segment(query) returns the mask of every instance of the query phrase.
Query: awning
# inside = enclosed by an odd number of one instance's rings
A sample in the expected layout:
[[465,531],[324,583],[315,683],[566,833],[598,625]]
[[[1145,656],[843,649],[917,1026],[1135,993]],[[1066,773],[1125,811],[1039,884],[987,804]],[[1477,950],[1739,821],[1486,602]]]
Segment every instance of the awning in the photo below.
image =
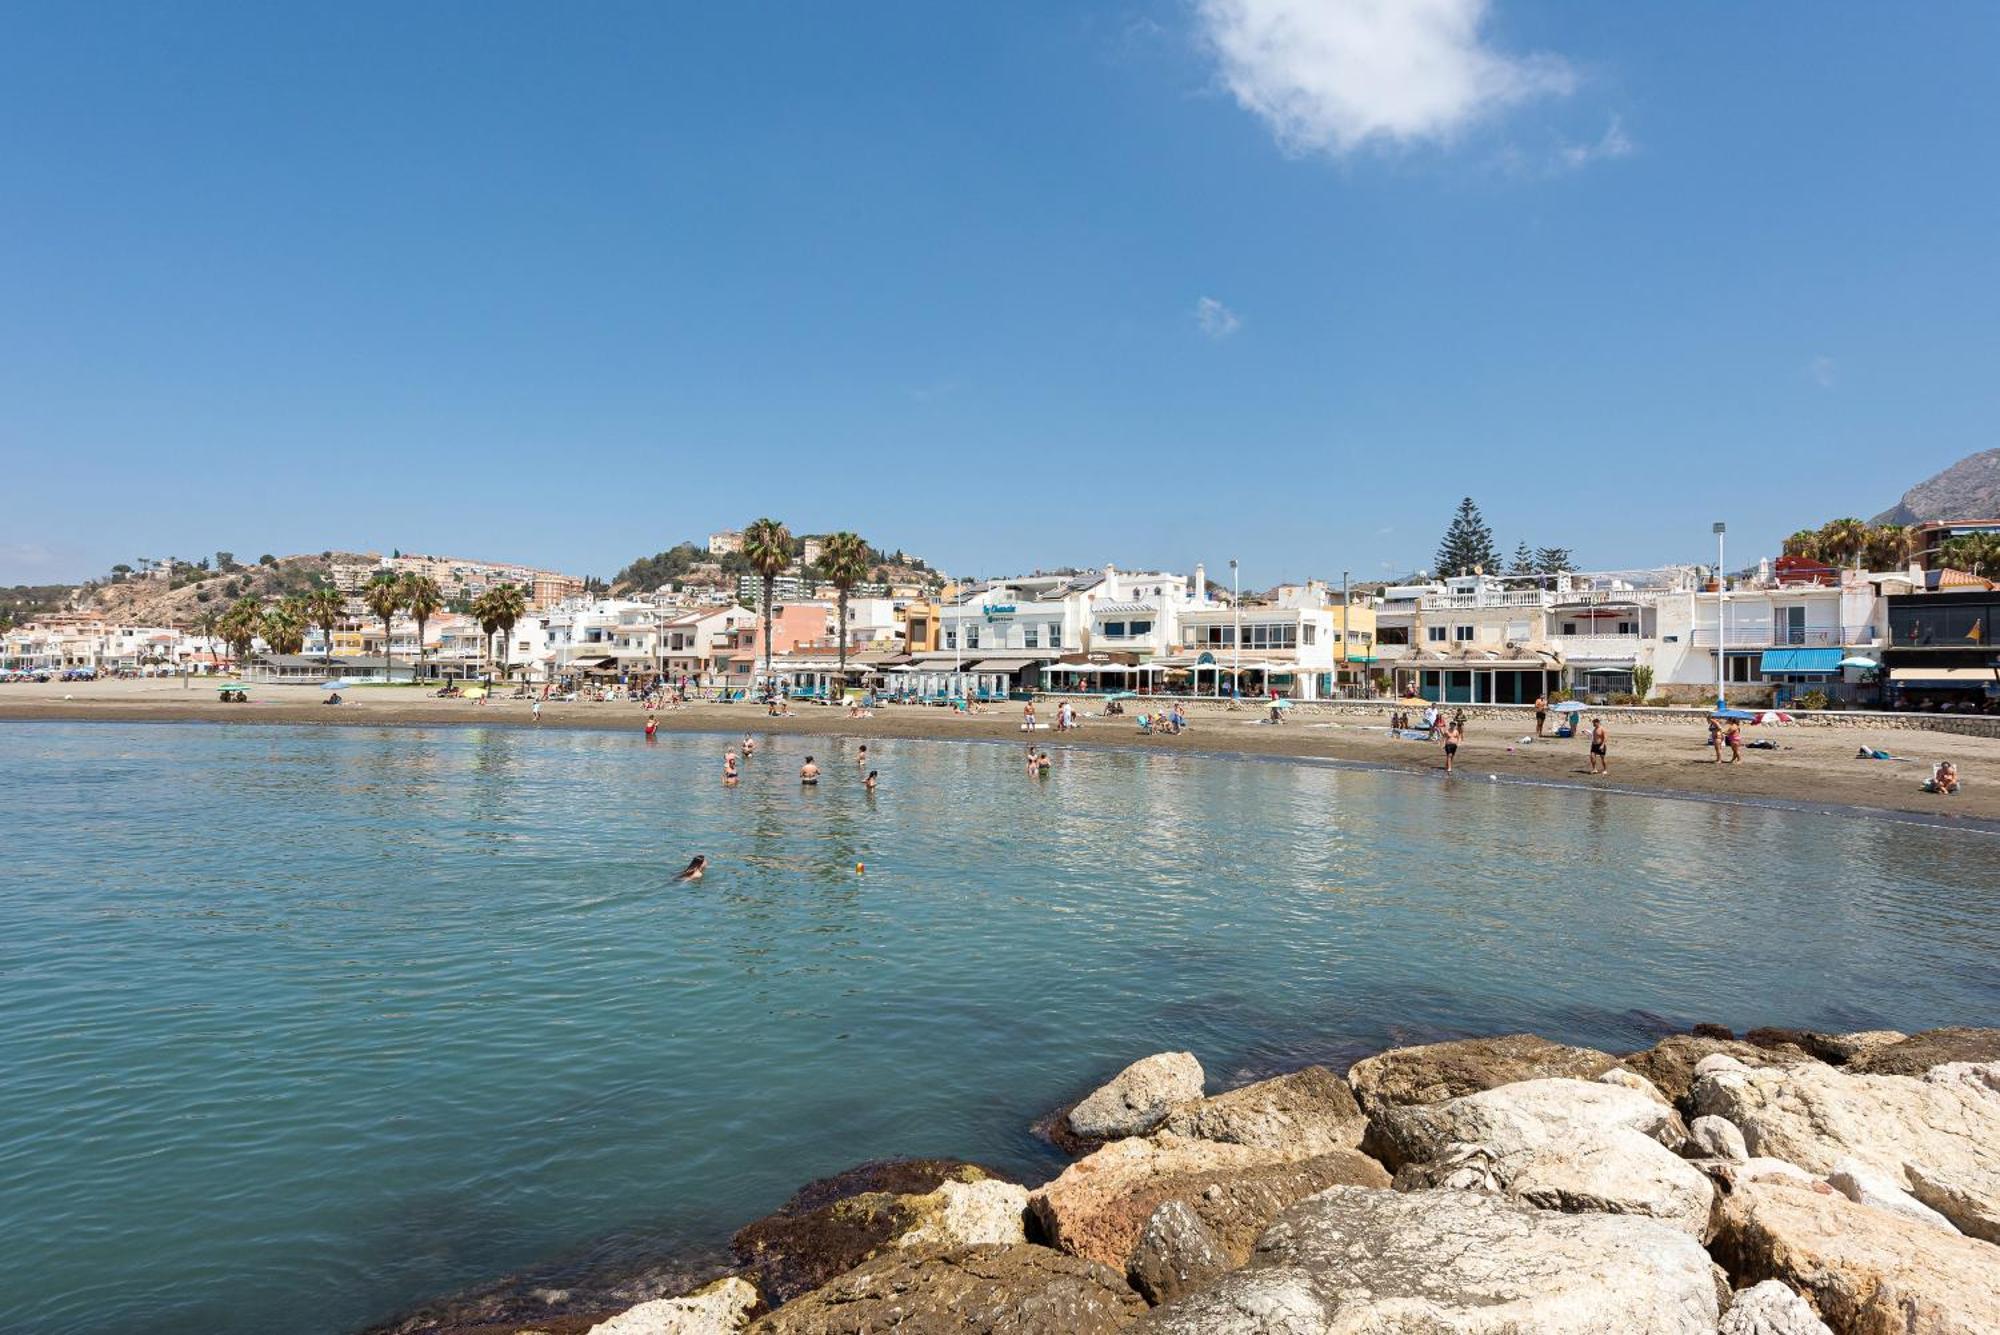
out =
[[996,658],[983,660],[970,666],[967,670],[979,672],[1013,673],[1035,665],[1042,660],[1025,658]]
[[1958,667],[1898,667],[1890,670],[1890,680],[1902,683],[1930,683],[1953,686],[1996,684],[1995,670],[1988,668]]
[[1785,648],[1763,650],[1760,661],[1761,675],[1782,674],[1838,674],[1844,651],[1836,648]]

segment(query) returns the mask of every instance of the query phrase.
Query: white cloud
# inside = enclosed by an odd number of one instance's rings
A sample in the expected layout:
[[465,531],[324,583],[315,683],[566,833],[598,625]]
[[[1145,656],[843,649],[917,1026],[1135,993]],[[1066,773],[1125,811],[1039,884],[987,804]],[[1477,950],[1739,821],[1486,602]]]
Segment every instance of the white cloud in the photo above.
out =
[[1813,358],[1806,367],[1806,372],[1809,378],[1822,389],[1832,389],[1837,381],[1835,360],[1830,357],[1822,355]]
[[1565,145],[1559,150],[1558,159],[1561,166],[1571,170],[1579,169],[1598,161],[1628,157],[1635,149],[1635,145],[1623,129],[1621,119],[1614,116],[1602,136],[1595,143]]
[[1483,116],[1533,97],[1568,94],[1576,81],[1568,64],[1554,55],[1511,56],[1490,48],[1481,36],[1488,0],[1198,0],[1201,25],[1220,62],[1222,77],[1239,104],[1268,122],[1287,151],[1345,154],[1370,143],[1393,145],[1448,139]]
[[1194,308],[1194,317],[1202,332],[1212,339],[1221,340],[1230,337],[1240,329],[1242,324],[1241,318],[1220,301],[1204,295],[1197,302]]

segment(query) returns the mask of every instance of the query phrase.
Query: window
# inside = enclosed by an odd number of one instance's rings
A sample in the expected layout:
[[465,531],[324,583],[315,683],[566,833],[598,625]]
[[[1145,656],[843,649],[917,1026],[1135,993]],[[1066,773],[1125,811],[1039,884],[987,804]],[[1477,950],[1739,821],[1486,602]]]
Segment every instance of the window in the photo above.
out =
[[1427,642],[1436,643],[1441,643],[1447,640],[1447,628],[1442,626],[1431,626],[1426,628],[1427,636]]
[[1453,626],[1453,637],[1456,642],[1469,642],[1473,640],[1475,635],[1475,626],[1468,624],[1461,624]]

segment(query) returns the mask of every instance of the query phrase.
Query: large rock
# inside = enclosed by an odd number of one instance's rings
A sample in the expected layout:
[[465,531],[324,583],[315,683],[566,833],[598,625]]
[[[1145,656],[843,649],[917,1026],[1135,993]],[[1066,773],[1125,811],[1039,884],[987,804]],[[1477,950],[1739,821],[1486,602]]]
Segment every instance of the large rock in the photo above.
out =
[[1172,1109],[1159,1128],[1184,1137],[1239,1144],[1301,1158],[1358,1147],[1367,1123],[1347,1083],[1325,1067],[1313,1066]]
[[1776,1070],[1716,1071],[1698,1078],[1693,1097],[1699,1112],[1725,1117],[1742,1131],[1751,1154],[1785,1159],[1824,1177],[1852,1161],[1879,1174],[1952,1222],[1962,1233],[2000,1243],[2000,1100],[1959,1082],[1915,1080],[1902,1076],[1852,1074],[1816,1063]]
[[1924,1031],[1898,1042],[1869,1049],[1850,1060],[1846,1069],[1861,1074],[1886,1074],[1919,1075],[1933,1067],[1947,1063],[1980,1063],[2000,1061],[2000,1028],[1951,1027]]
[[943,1252],[899,1252],[872,1260],[763,1318],[751,1328],[753,1335],[1111,1335],[1147,1309],[1118,1273],[1101,1265],[1030,1244]]
[[1807,1294],[1827,1324],[1842,1335],[1987,1335],[2000,1330],[2000,1248],[1971,1239],[1952,1236],[1852,1202],[1827,1187],[1807,1188],[1774,1181],[1744,1183],[1720,1202],[1713,1253],[1739,1282],[1778,1279]]
[[1246,1256],[1258,1232],[1290,1202],[1339,1183],[1386,1189],[1391,1179],[1378,1162],[1356,1151],[1339,1151],[1294,1161],[1274,1152],[1230,1143],[1185,1139],[1166,1132],[1152,1137],[1117,1141],[1070,1165],[1058,1178],[1034,1192],[1029,1201],[1047,1239],[1061,1249],[1123,1270],[1147,1221],[1163,1203],[1176,1199],[1189,1206],[1221,1241],[1235,1263]]
[[1395,1183],[1401,1189],[1440,1187],[1497,1191],[1529,1204],[1566,1212],[1589,1211],[1652,1216],[1699,1238],[1706,1230],[1715,1190],[1707,1175],[1674,1152],[1687,1138],[1675,1111],[1640,1092],[1588,1080],[1548,1079],[1508,1085],[1434,1105],[1386,1109],[1371,1124],[1369,1148],[1398,1170]]
[[1147,1221],[1127,1263],[1127,1280],[1148,1302],[1159,1305],[1205,1286],[1233,1267],[1234,1261],[1222,1241],[1186,1203],[1171,1199],[1156,1209]]
[[652,1301],[638,1305],[590,1329],[589,1335],[732,1335],[743,1330],[760,1301],[757,1289],[745,1281],[732,1275],[686,1296]]
[[[962,1187],[995,1181],[983,1167],[952,1160],[899,1160],[868,1163],[805,1186],[773,1214],[744,1227],[731,1240],[736,1262],[775,1305],[826,1282],[911,1234],[940,1243],[1021,1241],[1025,1233],[992,1232],[1003,1227],[1007,1199],[1025,1205],[1025,1189],[1015,1187],[1004,1195],[983,1190],[971,1196],[944,1194],[947,1183]],[[1021,1228],[1017,1205],[1015,1229]]]
[[1617,1057],[1593,1049],[1565,1046],[1530,1034],[1458,1040],[1391,1050],[1355,1063],[1347,1076],[1363,1111],[1372,1117],[1384,1107],[1434,1103],[1521,1081],[1550,1077],[1594,1079],[1617,1063]]
[[1160,1125],[1174,1105],[1202,1099],[1205,1075],[1197,1059],[1189,1052],[1159,1053],[1133,1063],[1070,1109],[1066,1119],[1069,1132],[1083,1142],[1102,1141],[1145,1134]]
[[1690,1098],[1696,1064],[1705,1057],[1718,1053],[1728,1055],[1749,1066],[1787,1066],[1817,1061],[1810,1054],[1795,1047],[1761,1047],[1737,1040],[1676,1034],[1662,1040],[1652,1048],[1623,1057],[1622,1064],[1647,1078],[1678,1106],[1685,1108]]
[[1719,1301],[1708,1257],[1692,1237],[1653,1220],[1602,1214],[1558,1215],[1488,1196],[1448,1191],[1406,1194],[1336,1187],[1290,1207],[1259,1240],[1247,1266],[1204,1290],[1155,1311],[1134,1329],[1156,1335],[1298,1335],[1339,1332],[1348,1335],[1714,1335]]
[[1810,1305],[1788,1286],[1775,1280],[1767,1280],[1737,1294],[1719,1326],[1718,1335],[1831,1335],[1829,1329],[1816,1315]]

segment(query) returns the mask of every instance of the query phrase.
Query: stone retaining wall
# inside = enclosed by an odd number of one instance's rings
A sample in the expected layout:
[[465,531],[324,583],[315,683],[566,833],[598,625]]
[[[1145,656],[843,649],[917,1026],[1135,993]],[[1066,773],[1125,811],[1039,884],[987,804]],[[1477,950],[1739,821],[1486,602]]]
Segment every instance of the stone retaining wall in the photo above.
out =
[[[1967,736],[2000,738],[2000,716],[1958,716],[1903,712],[1841,710],[1833,711],[1786,711],[1799,726],[1844,729],[1932,731]],[[1603,717],[1608,723],[1685,722],[1694,730],[1711,712],[1705,707],[1593,706],[1586,711],[1591,718]],[[1289,714],[1293,719],[1342,718],[1383,722],[1398,702],[1384,699],[1373,701],[1293,701]],[[1233,705],[1231,701],[1184,697],[1177,700],[1191,717],[1263,717],[1267,703],[1248,699]],[[1532,731],[1532,705],[1460,705],[1469,720],[1513,720]],[[1036,694],[1037,709],[1050,712],[1065,699],[1082,709],[1099,712],[1104,702],[1102,696],[1049,692]],[[1132,714],[1155,703],[1147,697],[1125,702]],[[1164,696],[1157,702],[1164,705],[1176,699]]]

